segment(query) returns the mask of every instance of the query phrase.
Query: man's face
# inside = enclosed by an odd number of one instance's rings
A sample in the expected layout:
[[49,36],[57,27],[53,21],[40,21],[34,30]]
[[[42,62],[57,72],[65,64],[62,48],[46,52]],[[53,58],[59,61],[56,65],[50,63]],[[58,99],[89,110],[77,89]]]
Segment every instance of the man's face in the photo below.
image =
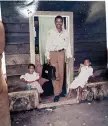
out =
[[56,28],[60,29],[61,28],[62,28],[63,23],[62,19],[58,18],[57,18],[55,22]]

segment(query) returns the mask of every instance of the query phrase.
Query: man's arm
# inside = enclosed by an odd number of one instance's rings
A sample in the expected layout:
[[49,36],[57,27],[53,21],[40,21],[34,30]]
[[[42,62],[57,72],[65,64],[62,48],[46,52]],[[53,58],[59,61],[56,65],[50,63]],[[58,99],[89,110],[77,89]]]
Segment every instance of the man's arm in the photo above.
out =
[[[66,56],[67,60],[70,60],[68,59],[72,58],[72,53],[70,41],[69,33],[67,31],[67,36],[66,41],[68,44],[66,50]],[[68,61],[67,61],[67,62],[68,62]]]
[[50,60],[50,50],[51,38],[51,33],[49,31],[47,34],[46,44],[45,53],[45,57],[48,59],[46,60]]
[[70,42],[69,40],[67,48],[66,53],[67,58],[72,58],[71,47]]
[[82,72],[81,71],[81,68],[85,65],[81,63],[79,68],[78,73]]

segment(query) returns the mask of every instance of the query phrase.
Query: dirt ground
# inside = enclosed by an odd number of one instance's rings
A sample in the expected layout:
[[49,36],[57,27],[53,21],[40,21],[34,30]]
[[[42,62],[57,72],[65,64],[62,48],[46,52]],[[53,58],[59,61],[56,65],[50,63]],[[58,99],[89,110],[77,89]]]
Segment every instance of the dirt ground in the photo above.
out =
[[16,113],[11,113],[12,126],[108,126],[108,99],[100,102],[84,103],[72,105],[66,105],[58,107],[52,109],[48,109],[34,110],[24,112]]

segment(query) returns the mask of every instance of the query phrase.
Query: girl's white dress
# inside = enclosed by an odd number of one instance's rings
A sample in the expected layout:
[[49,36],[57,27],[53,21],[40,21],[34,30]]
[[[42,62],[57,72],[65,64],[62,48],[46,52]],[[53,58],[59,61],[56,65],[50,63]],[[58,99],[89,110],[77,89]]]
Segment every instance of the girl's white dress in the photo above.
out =
[[89,77],[93,75],[93,68],[90,66],[83,66],[82,65],[81,70],[79,74],[71,84],[70,87],[70,89],[75,89],[79,87],[79,86],[83,88],[87,82],[89,78]]
[[[27,85],[30,86],[32,87],[30,88],[37,89],[38,93],[43,93],[43,89],[42,88],[37,80],[39,79],[39,74],[35,72],[32,73],[34,74],[26,73],[25,75],[21,75],[20,79],[26,79],[24,80],[28,82]],[[30,82],[32,83],[29,83]]]

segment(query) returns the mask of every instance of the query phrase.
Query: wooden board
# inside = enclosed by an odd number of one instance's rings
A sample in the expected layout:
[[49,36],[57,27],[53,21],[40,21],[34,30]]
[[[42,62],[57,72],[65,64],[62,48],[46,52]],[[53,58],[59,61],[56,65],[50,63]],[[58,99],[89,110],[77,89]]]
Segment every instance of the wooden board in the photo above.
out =
[[30,44],[29,43],[27,44],[6,44],[5,49],[5,53],[6,55],[19,54],[29,54],[30,52]]
[[108,81],[104,81],[100,82],[89,83],[85,86],[91,87],[99,85],[106,85],[104,84],[108,85]]
[[5,32],[8,33],[28,33],[29,31],[29,24],[27,23],[4,23],[5,28]]
[[[7,76],[12,76],[25,74],[23,73],[27,72],[27,67],[30,62],[29,63],[30,59],[29,61],[30,57],[30,55],[28,54],[17,54],[13,55],[6,55],[6,68]],[[37,63],[39,60],[39,54],[36,54],[35,57]]]
[[30,55],[28,54],[17,54],[19,55],[16,54],[14,55],[6,55],[6,65],[16,65],[20,64],[18,65],[23,64],[29,64],[30,62]]
[[90,41],[92,42],[83,42],[83,45],[81,41],[81,43],[77,42],[79,43],[74,43],[74,47],[75,53],[80,52],[78,53],[83,52],[85,51],[88,52],[95,51],[93,52],[102,51],[106,51],[107,49],[106,45],[106,41],[100,42],[96,42]]
[[[5,55],[6,61],[6,66],[15,65],[25,65],[30,63],[30,54],[14,54],[10,55]],[[38,61],[39,63],[39,54],[35,54],[35,58],[36,62]]]
[[18,43],[16,44],[23,43],[29,43],[29,33],[7,33],[6,36],[6,43]]
[[55,103],[55,102],[50,103],[46,104],[39,104],[37,108],[39,109],[44,108],[48,108],[57,106],[66,105],[71,105],[79,102],[76,102],[76,99],[70,99],[68,100],[60,101]]
[[[74,26],[74,33],[77,34],[87,34],[87,31],[89,34],[89,28],[91,30],[91,34],[99,33],[100,34],[106,34],[106,25],[103,21],[101,24],[96,24],[95,27],[92,27],[92,24],[90,25],[91,24],[87,25],[86,23],[86,25],[82,27],[81,26],[77,27],[79,26],[75,23],[77,22],[73,22],[77,25]],[[99,31],[99,29],[100,29],[100,30]]]
[[9,65],[11,66],[6,66],[6,70],[7,76],[12,76],[25,74],[26,73],[28,69],[27,70],[28,66],[29,65]]
[[106,34],[96,34],[92,35],[86,34],[82,35],[81,34],[77,35],[74,35],[75,44],[77,42],[92,42],[90,41],[94,42],[92,41],[97,42],[101,42],[106,41]]

